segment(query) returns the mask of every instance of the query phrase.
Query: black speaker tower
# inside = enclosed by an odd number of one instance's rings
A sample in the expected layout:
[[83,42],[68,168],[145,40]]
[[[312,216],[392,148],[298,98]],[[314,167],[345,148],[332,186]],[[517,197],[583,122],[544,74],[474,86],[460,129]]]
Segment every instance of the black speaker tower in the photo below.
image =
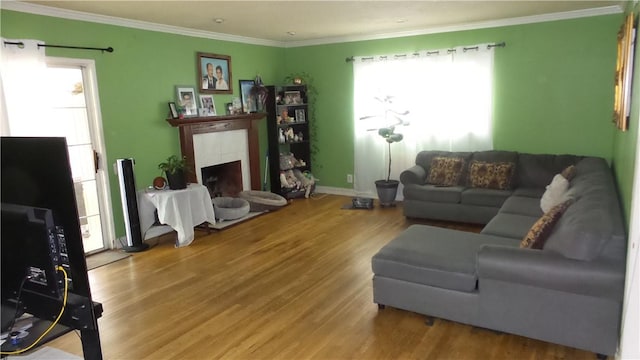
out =
[[134,174],[134,159],[117,159],[116,166],[120,188],[120,192],[123,209],[127,243],[122,247],[127,252],[138,252],[146,250],[149,246],[143,242],[138,210],[136,190]]

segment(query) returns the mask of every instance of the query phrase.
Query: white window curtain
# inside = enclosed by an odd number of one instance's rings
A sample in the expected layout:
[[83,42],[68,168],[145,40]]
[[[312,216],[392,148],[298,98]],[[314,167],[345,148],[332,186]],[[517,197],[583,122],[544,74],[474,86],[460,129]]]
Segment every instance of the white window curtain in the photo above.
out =
[[[398,123],[394,132],[403,134],[403,141],[391,144],[391,179],[398,179],[400,172],[414,165],[416,154],[422,150],[475,151],[492,149],[493,48],[486,44],[406,54],[354,58],[354,117],[355,139],[354,190],[358,196],[376,197],[375,180],[386,179],[389,155],[387,143],[377,133],[378,128]],[[392,116],[385,116],[385,109],[399,113],[410,112],[405,116],[401,116],[401,122]],[[398,200],[402,199],[401,187],[398,192]]]
[[[0,69],[0,84],[1,88],[0,95],[0,134],[4,136],[43,136],[47,134],[39,134],[39,126],[34,126],[33,119],[39,119],[46,122],[47,109],[50,109],[50,100],[45,94],[46,60],[44,47],[38,47],[43,41],[22,39],[8,39],[2,38],[2,45]],[[24,44],[20,46],[8,44],[8,42]]]

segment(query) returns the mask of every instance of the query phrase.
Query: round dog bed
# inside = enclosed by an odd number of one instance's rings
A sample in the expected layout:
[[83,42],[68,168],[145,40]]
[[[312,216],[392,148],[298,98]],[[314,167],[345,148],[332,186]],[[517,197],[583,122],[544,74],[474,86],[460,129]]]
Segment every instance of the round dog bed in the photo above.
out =
[[248,214],[250,210],[250,206],[249,202],[245,200],[240,198],[224,197],[216,197],[212,199],[212,201],[214,207],[215,217],[221,220],[234,220],[242,217]]
[[251,190],[247,190],[239,193],[239,197],[249,202],[251,211],[254,212],[275,210],[287,204],[287,200],[283,197],[277,194],[270,192]]

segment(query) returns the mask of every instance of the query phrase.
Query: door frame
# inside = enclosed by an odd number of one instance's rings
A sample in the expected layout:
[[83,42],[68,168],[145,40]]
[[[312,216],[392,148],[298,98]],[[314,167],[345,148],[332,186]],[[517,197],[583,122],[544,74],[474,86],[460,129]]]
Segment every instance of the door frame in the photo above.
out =
[[81,67],[83,77],[84,89],[87,105],[88,124],[92,143],[95,151],[99,154],[98,159],[98,170],[96,176],[98,199],[101,205],[100,213],[103,241],[105,249],[114,249],[116,240],[109,181],[105,141],[103,131],[96,70],[95,65],[95,61],[91,59],[87,59],[52,57],[46,56],[46,65],[76,67]]

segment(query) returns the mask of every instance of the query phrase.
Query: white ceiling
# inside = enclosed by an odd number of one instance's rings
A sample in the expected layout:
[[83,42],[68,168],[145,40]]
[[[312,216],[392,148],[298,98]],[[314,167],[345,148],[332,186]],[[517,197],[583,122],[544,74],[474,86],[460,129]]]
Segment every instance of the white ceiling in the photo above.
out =
[[[406,34],[423,32],[431,29],[454,28],[471,24],[482,24],[524,17],[523,22],[533,22],[537,19],[571,18],[602,13],[612,13],[624,11],[625,1],[600,0],[578,1],[535,1],[527,0],[493,1],[312,1],[305,0],[289,1],[140,1],[87,0],[81,1],[25,1],[21,2],[56,8],[156,24],[172,26],[206,32],[272,41],[287,44],[296,43],[300,44],[344,41],[351,39],[390,37],[398,33]],[[216,23],[215,19],[222,19],[222,23]]]

